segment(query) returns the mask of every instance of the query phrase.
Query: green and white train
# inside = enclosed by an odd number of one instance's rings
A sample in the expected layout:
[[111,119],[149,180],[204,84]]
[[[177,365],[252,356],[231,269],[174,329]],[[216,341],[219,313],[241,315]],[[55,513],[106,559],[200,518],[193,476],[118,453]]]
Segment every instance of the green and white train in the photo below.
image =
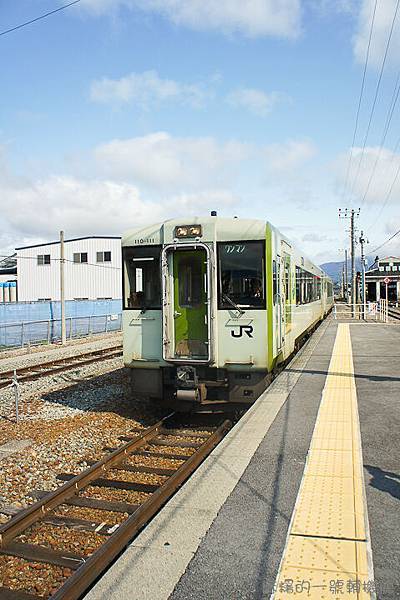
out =
[[242,406],[254,402],[270,381],[274,370],[296,350],[304,337],[327,315],[333,304],[333,283],[322,270],[307,259],[290,241],[268,222],[257,220],[218,218],[212,213],[211,217],[171,220],[137,230],[130,230],[122,238],[123,264],[123,331],[124,365],[130,369],[133,394],[156,398],[185,409],[195,403],[197,407]]

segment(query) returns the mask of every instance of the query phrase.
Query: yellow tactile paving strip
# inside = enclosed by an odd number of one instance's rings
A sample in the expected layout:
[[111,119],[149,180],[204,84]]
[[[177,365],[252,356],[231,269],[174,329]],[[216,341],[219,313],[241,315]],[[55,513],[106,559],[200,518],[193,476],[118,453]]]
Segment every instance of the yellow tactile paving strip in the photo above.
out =
[[371,598],[368,587],[372,579],[372,567],[368,567],[368,552],[360,434],[356,391],[349,324],[339,324],[328,372],[300,489],[289,529],[288,536],[273,595],[274,600],[282,600],[296,596],[321,600],[336,597],[360,599]]

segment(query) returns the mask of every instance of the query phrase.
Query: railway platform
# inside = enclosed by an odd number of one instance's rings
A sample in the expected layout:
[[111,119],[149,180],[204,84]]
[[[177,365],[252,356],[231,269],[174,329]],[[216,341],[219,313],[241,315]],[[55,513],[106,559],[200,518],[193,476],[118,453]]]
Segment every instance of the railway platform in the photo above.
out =
[[343,323],[327,320],[186,483],[133,542],[86,596],[86,600],[149,599],[153,600],[282,599],[294,597],[320,599],[346,598],[391,600],[400,597],[400,543],[399,538],[400,473],[399,405],[400,399],[400,329],[397,325],[372,323]]

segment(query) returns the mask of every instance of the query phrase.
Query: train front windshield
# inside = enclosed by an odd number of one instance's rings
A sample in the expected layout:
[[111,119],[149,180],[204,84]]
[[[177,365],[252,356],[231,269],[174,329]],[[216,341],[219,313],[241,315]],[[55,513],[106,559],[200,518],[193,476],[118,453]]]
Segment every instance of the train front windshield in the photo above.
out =
[[161,295],[160,264],[161,246],[150,246],[146,247],[129,247],[123,248],[124,272],[124,309],[137,309],[144,310],[161,308]]
[[219,286],[219,308],[231,309],[233,303],[241,308],[265,308],[265,268],[264,255],[265,249],[263,241],[248,241],[246,242],[222,242],[218,244]]

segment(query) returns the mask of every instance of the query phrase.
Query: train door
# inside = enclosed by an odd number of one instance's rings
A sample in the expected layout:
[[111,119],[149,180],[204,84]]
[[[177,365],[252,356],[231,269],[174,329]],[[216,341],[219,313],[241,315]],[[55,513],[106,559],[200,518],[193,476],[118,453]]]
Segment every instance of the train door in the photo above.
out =
[[168,248],[164,267],[168,271],[162,280],[170,284],[164,286],[164,358],[169,361],[206,362],[210,361],[210,308],[209,295],[210,263],[208,251],[205,246],[199,247],[188,246]]
[[285,313],[284,309],[285,303],[283,279],[283,262],[281,257],[278,254],[274,263],[274,300],[276,311],[277,350],[279,351],[283,348],[285,339]]
[[286,333],[290,332],[292,325],[292,283],[291,260],[291,256],[285,252],[283,255],[284,287],[284,293],[285,301],[284,305],[285,319],[285,331]]

